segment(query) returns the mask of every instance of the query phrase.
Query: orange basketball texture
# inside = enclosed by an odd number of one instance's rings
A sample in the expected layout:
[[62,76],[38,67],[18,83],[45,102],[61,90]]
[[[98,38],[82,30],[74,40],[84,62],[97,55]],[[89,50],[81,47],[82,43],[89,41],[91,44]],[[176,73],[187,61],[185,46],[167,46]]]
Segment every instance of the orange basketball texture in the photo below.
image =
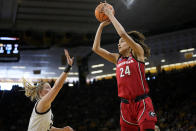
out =
[[[101,22],[109,20],[108,16],[104,14],[104,12],[100,9],[102,9],[105,3],[101,3],[96,7],[95,12],[95,16],[98,21]],[[114,9],[112,5],[108,4],[107,5],[112,11],[114,15]]]

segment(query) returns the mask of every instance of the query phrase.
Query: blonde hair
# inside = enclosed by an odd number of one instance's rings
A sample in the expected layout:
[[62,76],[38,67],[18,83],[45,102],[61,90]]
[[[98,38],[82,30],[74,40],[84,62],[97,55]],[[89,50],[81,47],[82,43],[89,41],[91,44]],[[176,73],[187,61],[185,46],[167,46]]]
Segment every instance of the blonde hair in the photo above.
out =
[[45,83],[41,82],[35,86],[36,85],[33,85],[25,79],[23,77],[22,79],[23,84],[25,91],[25,96],[29,97],[31,100],[32,101],[41,99],[40,98],[39,93],[43,88],[43,84]]

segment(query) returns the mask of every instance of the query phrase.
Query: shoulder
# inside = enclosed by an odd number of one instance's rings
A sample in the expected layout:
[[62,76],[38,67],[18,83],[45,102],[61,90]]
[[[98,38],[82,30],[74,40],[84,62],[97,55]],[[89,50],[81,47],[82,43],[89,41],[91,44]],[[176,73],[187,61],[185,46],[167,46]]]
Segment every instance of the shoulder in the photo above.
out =
[[48,112],[50,112],[48,111],[52,108],[50,107],[44,107],[41,103],[40,101],[37,101],[35,105],[35,112],[38,114],[43,115],[41,114],[46,114]]
[[141,63],[145,63],[144,60],[145,62],[144,55],[141,55],[141,56],[136,53],[133,51],[131,51],[131,54],[133,58],[137,61]]
[[115,57],[116,63],[114,64],[117,64],[122,55],[119,53],[115,53]]
[[120,54],[118,53],[111,53],[114,58],[112,63],[117,64],[118,58],[119,60]]

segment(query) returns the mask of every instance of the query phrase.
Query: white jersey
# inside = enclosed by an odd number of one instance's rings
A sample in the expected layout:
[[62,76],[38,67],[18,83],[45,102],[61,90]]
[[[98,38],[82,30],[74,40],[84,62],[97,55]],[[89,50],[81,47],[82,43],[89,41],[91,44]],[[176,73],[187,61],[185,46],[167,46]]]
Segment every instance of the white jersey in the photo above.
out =
[[41,113],[37,112],[36,107],[38,102],[37,101],[33,109],[30,120],[28,128],[28,131],[49,131],[52,126],[53,122],[53,115],[51,109],[50,109],[47,111],[43,113]]

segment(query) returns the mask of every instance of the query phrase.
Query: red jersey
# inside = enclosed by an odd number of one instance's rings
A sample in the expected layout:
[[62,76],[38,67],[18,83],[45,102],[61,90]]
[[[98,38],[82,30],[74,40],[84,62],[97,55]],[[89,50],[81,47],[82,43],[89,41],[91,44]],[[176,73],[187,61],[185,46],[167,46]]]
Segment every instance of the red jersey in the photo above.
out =
[[135,97],[145,94],[146,94],[149,92],[149,88],[145,77],[145,63],[137,61],[131,53],[129,57],[126,57],[120,56],[117,62],[116,69],[116,75],[118,87],[118,96],[127,99],[135,99]]

